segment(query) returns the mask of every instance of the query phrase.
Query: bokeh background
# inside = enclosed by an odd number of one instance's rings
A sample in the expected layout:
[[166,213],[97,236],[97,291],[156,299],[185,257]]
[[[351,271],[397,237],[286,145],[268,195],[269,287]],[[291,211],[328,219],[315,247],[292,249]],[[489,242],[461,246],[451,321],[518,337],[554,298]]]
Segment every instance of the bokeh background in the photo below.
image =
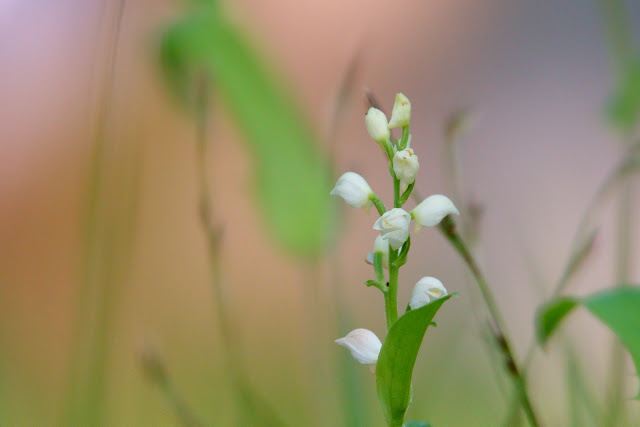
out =
[[[101,423],[108,425],[179,425],[175,403],[142,371],[142,355],[150,353],[166,367],[174,391],[194,415],[209,425],[237,425],[241,406],[234,397],[208,264],[207,244],[198,218],[196,121],[171,92],[158,56],[161,34],[188,9],[186,3],[164,0],[30,0],[0,0],[0,425],[63,425],[72,374],[79,363],[73,352],[88,355],[101,373]],[[458,144],[462,191],[455,195],[483,206],[478,252],[507,321],[520,357],[534,336],[533,314],[562,273],[578,223],[594,193],[624,152],[620,136],[604,117],[608,98],[617,85],[599,2],[467,1],[243,1],[223,2],[224,15],[245,34],[290,91],[315,132],[318,152],[332,159],[335,173],[358,171],[386,201],[393,195],[384,160],[364,129],[365,87],[370,88],[388,113],[399,90],[412,99],[412,144],[422,164],[416,187],[423,194],[453,194],[444,132],[447,118],[460,109],[470,112],[470,125]],[[224,227],[221,263],[224,302],[239,351],[234,356],[252,387],[287,425],[384,425],[375,397],[375,378],[332,341],[358,326],[385,336],[382,297],[363,283],[374,274],[363,258],[373,245],[375,216],[333,202],[338,213],[328,249],[312,260],[278,246],[254,196],[254,157],[224,103],[214,94],[210,111],[208,173],[215,221]],[[407,301],[413,284],[424,275],[436,276],[459,295],[437,315],[438,327],[429,331],[416,365],[414,399],[409,418],[427,420],[439,426],[500,426],[510,405],[509,390],[485,344],[485,314],[476,304],[463,264],[436,230],[425,230],[413,240],[409,263],[401,272],[400,302]],[[530,377],[533,400],[546,425],[568,425],[567,360],[562,341],[554,341],[547,351],[536,353]],[[612,335],[588,315],[580,312],[565,327],[597,406],[606,403]],[[595,249],[566,292],[580,294],[614,285],[615,201],[603,207]],[[73,344],[79,321],[105,337],[98,356]],[[87,274],[100,293],[104,315],[79,303]],[[635,426],[640,419],[638,403],[624,403],[626,423]],[[627,396],[638,389],[631,362],[625,358]],[[640,27],[640,5],[628,1],[626,19]],[[600,425],[581,404],[581,425]],[[97,174],[94,151],[99,138],[103,145]],[[628,230],[633,245],[640,239],[638,227]],[[349,88],[346,101],[340,101],[345,80]],[[87,212],[96,212],[91,230]]]

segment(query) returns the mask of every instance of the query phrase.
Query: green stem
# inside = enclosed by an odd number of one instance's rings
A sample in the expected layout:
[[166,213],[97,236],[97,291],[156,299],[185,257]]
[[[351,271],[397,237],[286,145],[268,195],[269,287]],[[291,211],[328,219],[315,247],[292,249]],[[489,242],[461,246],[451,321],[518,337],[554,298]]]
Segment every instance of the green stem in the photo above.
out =
[[[632,244],[631,237],[634,233],[633,210],[633,187],[631,182],[627,181],[620,195],[618,210],[616,253],[617,262],[615,276],[615,283],[619,286],[629,282],[632,266]],[[605,419],[608,425],[614,426],[624,424],[622,409],[623,393],[625,381],[624,367],[625,353],[619,342],[615,342],[611,351],[610,372],[609,386],[610,390]]]
[[[105,223],[100,214],[103,209],[105,193],[104,184],[106,144],[106,134],[112,106],[117,57],[122,24],[125,8],[125,0],[121,0],[117,5],[113,30],[107,52],[107,69],[102,87],[101,99],[98,106],[95,142],[92,148],[88,195],[88,206],[84,234],[84,245],[85,257],[83,265],[82,280],[78,294],[76,319],[73,329],[69,384],[63,410],[63,425],[104,424],[104,391],[106,378],[105,367],[107,358],[109,333],[108,328],[112,325],[113,303],[116,282],[112,276],[117,268],[113,259],[118,251],[113,246],[118,239],[112,221]],[[104,232],[102,228],[110,228],[109,232]],[[102,10],[106,10],[106,1]],[[97,271],[102,267],[105,271]]]
[[402,137],[399,143],[398,144],[398,152],[407,148],[408,139],[409,135],[409,126],[404,126],[402,129]]
[[385,305],[387,322],[387,326],[390,330],[392,324],[398,319],[397,302],[398,278],[399,270],[395,263],[398,254],[398,250],[389,250],[389,280],[387,292],[385,294]]
[[506,333],[506,323],[503,318],[488,283],[473,256],[462,239],[457,233],[455,229],[455,224],[451,217],[446,217],[441,223],[439,228],[465,262],[474,278],[480,290],[489,312],[493,319],[494,325],[496,329],[495,334],[499,347],[502,351],[506,368],[511,376],[518,393],[523,408],[531,425],[535,427],[539,425],[529,397],[526,388],[525,378],[522,373],[516,362],[515,355]]
[[242,406],[242,411],[236,414],[241,425],[245,417],[253,417],[252,422],[259,418],[268,425],[280,426],[284,424],[279,415],[251,386],[240,364],[240,350],[232,332],[231,318],[227,309],[228,305],[224,301],[221,270],[221,261],[222,227],[212,220],[213,205],[207,177],[207,164],[208,102],[209,95],[206,76],[199,81],[197,89],[196,111],[197,143],[197,174],[199,198],[199,207],[200,221],[207,240],[211,285],[214,295],[214,301],[223,343],[226,349],[224,363],[229,374],[232,391]]
[[369,198],[376,208],[380,216],[381,216],[386,212],[386,208],[383,202],[374,194],[371,194]]
[[[402,203],[400,199],[400,182],[396,177],[394,172],[392,175],[393,176],[394,190],[394,208],[398,208],[402,207]],[[391,169],[393,172],[392,168]]]

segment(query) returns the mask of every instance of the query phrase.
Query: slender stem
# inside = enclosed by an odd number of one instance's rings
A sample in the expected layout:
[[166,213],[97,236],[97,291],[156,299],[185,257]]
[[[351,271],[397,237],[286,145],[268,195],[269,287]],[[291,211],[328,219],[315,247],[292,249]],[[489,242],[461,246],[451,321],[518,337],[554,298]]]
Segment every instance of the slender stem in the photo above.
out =
[[[399,253],[399,249],[395,250],[389,248],[389,280],[387,292],[384,294],[385,302],[385,309],[388,329],[390,329],[392,325],[398,318],[397,299],[399,268],[396,262]],[[393,180],[394,188],[394,207],[397,208],[401,207],[399,189],[399,181],[396,176],[392,165],[392,161],[389,162],[389,171]]]
[[200,82],[197,95],[196,122],[197,130],[196,143],[196,168],[199,196],[199,219],[207,240],[209,267],[211,275],[211,285],[215,298],[216,310],[224,343],[228,351],[233,351],[231,331],[222,289],[222,281],[220,263],[220,254],[222,234],[222,227],[212,221],[213,205],[207,175],[207,167],[208,99],[208,90],[204,77]]
[[[634,233],[633,208],[633,184],[627,181],[620,195],[618,210],[616,245],[616,258],[617,262],[615,274],[615,282],[617,286],[625,284],[630,280],[632,265],[631,261],[633,251],[631,237]],[[605,417],[607,424],[612,426],[624,424],[622,409],[623,393],[625,381],[624,368],[624,349],[616,340],[611,351],[609,397]]]
[[[597,211],[606,204],[607,199],[613,194],[613,190],[620,184],[625,184],[627,179],[634,173],[636,173],[639,165],[638,152],[640,147],[637,143],[629,148],[615,167],[604,180],[589,203],[582,217],[574,234],[571,245],[573,249],[569,255],[562,274],[553,289],[550,297],[555,297],[564,291],[580,268],[593,245],[596,236],[592,224]],[[525,375],[532,363],[536,346],[536,342],[534,338],[528,345],[522,365],[522,369]],[[513,408],[506,420],[513,420],[516,416]],[[590,404],[586,407],[591,410],[595,408],[594,404]],[[515,400],[510,406],[514,407]]]
[[372,202],[381,216],[386,212],[386,208],[383,202],[374,194],[373,193],[370,197],[371,202]]
[[618,77],[624,72],[624,68],[633,55],[633,38],[630,20],[623,0],[598,0],[601,15],[610,53],[612,65]]
[[389,330],[398,317],[397,302],[398,276],[399,270],[395,263],[398,254],[398,250],[389,250],[389,279],[387,292],[384,294],[387,325]]
[[147,379],[155,386],[157,386],[167,400],[181,424],[186,427],[198,427],[206,425],[195,414],[175,387],[170,377],[164,362],[154,350],[150,349],[146,349],[141,355],[141,364],[142,372]]
[[525,378],[522,373],[516,362],[515,355],[506,333],[506,324],[499,310],[497,303],[483,274],[471,253],[462,239],[457,233],[455,229],[455,225],[451,217],[446,217],[441,223],[439,228],[468,266],[480,290],[489,312],[493,319],[494,323],[496,339],[505,359],[505,365],[511,376],[520,398],[521,403],[531,425],[535,427],[540,425],[535,414],[534,410],[527,392]]
[[[115,289],[111,286],[115,267],[113,263],[115,234],[112,229],[107,237],[101,234],[103,225],[100,216],[101,202],[104,197],[104,180],[106,137],[111,110],[120,35],[125,8],[125,0],[121,0],[116,7],[113,29],[107,51],[107,68],[101,88],[101,98],[98,105],[95,142],[92,148],[88,195],[88,206],[84,234],[84,243],[85,257],[82,274],[82,281],[78,294],[76,320],[73,329],[69,384],[63,410],[63,424],[99,424],[103,422],[105,371],[108,331],[111,321],[113,296]],[[102,12],[107,11],[107,1],[102,4]],[[104,272],[97,271],[103,264],[107,265]]]
[[224,363],[229,374],[231,387],[236,396],[237,401],[244,405],[244,410],[238,414],[238,422],[243,425],[242,418],[253,415],[251,411],[259,412],[259,417],[254,414],[254,418],[260,418],[265,424],[279,426],[284,424],[277,413],[273,409],[249,384],[244,373],[240,367],[240,351],[232,333],[231,318],[224,300],[221,267],[222,226],[212,220],[213,204],[207,177],[208,117],[209,110],[208,105],[209,92],[207,85],[207,79],[203,77],[199,82],[196,103],[197,151],[196,168],[199,197],[199,214],[201,225],[207,240],[211,285],[214,295],[214,301],[223,344],[227,353],[223,355]]
[[402,205],[400,198],[400,182],[397,178],[394,171],[393,170],[392,164],[390,162],[389,168],[393,179],[394,193],[394,208],[400,208]]

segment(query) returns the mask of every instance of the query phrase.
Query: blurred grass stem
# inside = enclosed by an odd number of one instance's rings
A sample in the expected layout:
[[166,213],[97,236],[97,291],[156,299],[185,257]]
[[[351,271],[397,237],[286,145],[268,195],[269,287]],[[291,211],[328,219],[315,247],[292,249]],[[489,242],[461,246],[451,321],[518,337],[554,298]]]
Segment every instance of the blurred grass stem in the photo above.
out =
[[[73,330],[70,371],[70,378],[63,408],[64,425],[104,425],[103,415],[106,359],[108,334],[107,329],[115,290],[109,286],[113,265],[102,276],[98,271],[101,263],[109,261],[114,254],[113,249],[109,244],[113,244],[113,233],[105,233],[102,229],[103,223],[100,217],[100,202],[104,195],[103,178],[105,166],[107,124],[111,115],[115,70],[118,47],[125,7],[125,0],[117,2],[111,38],[107,50],[107,69],[102,86],[100,102],[98,106],[95,139],[92,149],[88,196],[88,205],[84,233],[84,245],[86,257],[83,264],[82,283],[78,292],[77,309]],[[102,8],[103,15],[109,2],[104,2]],[[105,249],[112,249],[105,255]]]
[[[634,60],[635,53],[634,39],[629,18],[629,14],[623,0],[599,0],[600,9],[616,79],[622,82],[629,63]],[[636,220],[633,214],[633,185],[628,180],[621,191],[617,214],[616,251],[615,283],[619,286],[628,282],[631,277],[631,263],[633,255],[632,245],[630,237],[634,229]],[[614,426],[625,422],[622,407],[625,381],[624,368],[625,354],[620,342],[616,340],[612,343],[610,366],[609,391],[607,404],[604,420],[608,425]],[[629,148],[632,142],[632,138],[623,138],[625,148]]]
[[479,288],[489,312],[493,319],[495,330],[496,339],[505,359],[504,361],[508,371],[511,375],[523,408],[531,425],[536,426],[540,425],[530,400],[526,387],[525,379],[521,371],[516,362],[515,355],[506,332],[506,323],[503,318],[492,292],[483,274],[470,251],[463,240],[456,231],[453,219],[448,215],[439,226],[440,230],[463,259],[467,265]]
[[232,332],[231,320],[223,290],[223,280],[221,270],[221,251],[223,236],[223,229],[221,225],[214,222],[212,216],[214,208],[207,174],[208,169],[207,156],[209,123],[208,119],[209,111],[208,101],[210,95],[209,82],[206,76],[201,76],[196,87],[196,170],[197,178],[199,203],[198,201],[200,223],[207,241],[208,259],[215,309],[225,352],[222,356],[229,376],[232,393],[243,407],[236,415],[240,424],[244,424],[241,420],[248,417],[256,421],[275,426],[284,425],[279,416],[261,396],[253,389],[240,366],[241,360],[241,352]]

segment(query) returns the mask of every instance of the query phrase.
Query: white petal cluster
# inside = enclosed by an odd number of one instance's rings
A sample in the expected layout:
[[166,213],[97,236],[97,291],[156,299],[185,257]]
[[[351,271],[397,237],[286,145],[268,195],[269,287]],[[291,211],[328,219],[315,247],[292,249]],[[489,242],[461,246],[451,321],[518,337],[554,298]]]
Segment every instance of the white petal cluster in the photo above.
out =
[[401,208],[393,208],[380,217],[375,223],[373,227],[376,230],[380,231],[382,239],[387,240],[391,249],[396,250],[400,248],[405,243],[409,236],[409,226],[411,219],[411,215]]
[[389,262],[389,244],[387,240],[383,239],[381,235],[378,235],[375,241],[374,246],[374,252],[367,253],[366,260],[369,264],[374,264],[374,253],[379,252],[382,254],[382,264],[383,268],[388,268]]
[[366,329],[355,329],[346,336],[335,340],[337,344],[346,348],[350,351],[353,357],[360,363],[373,365],[377,363],[382,344],[378,337],[372,332]]
[[424,306],[434,300],[447,295],[447,291],[441,281],[433,277],[422,277],[416,284],[413,290],[409,305],[412,310],[415,310]]
[[369,134],[374,141],[381,143],[390,139],[390,133],[386,115],[381,110],[371,107],[368,111],[365,117],[365,124]]
[[419,164],[418,157],[411,148],[407,148],[407,149],[396,152],[393,159],[393,169],[396,176],[400,181],[400,191],[404,192],[409,185],[415,182],[419,168]]
[[404,127],[409,125],[411,113],[411,104],[408,98],[402,93],[398,93],[396,96],[391,118],[388,127],[390,129],[398,127]]
[[364,178],[358,174],[353,172],[345,172],[338,180],[335,186],[330,193],[330,195],[335,195],[343,198],[346,203],[355,208],[363,208],[368,211],[369,208],[372,204],[370,198],[374,193]]
[[416,222],[415,231],[419,231],[423,227],[428,227],[438,225],[447,215],[454,214],[459,215],[459,212],[451,200],[445,196],[441,195],[432,195],[423,200],[422,202],[411,211],[411,215]]

